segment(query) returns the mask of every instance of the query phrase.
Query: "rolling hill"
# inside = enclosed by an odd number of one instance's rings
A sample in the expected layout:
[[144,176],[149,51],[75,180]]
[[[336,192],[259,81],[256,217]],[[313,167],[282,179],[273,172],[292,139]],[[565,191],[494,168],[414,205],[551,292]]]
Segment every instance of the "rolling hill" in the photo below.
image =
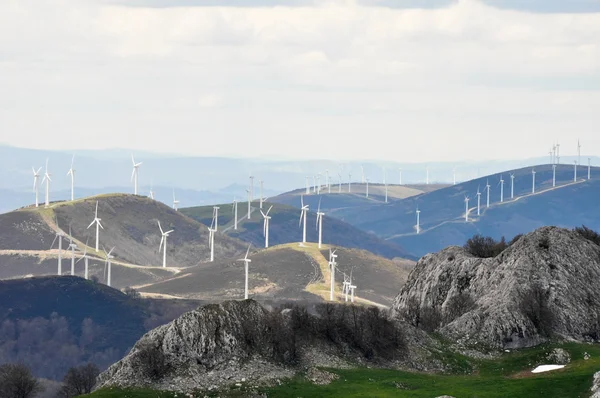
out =
[[[323,243],[350,248],[355,248],[367,250],[377,255],[389,258],[399,257],[404,258],[413,258],[410,254],[400,246],[382,239],[372,234],[367,233],[335,218],[325,215],[323,222]],[[256,247],[264,247],[263,226],[263,218],[257,204],[253,204],[253,211],[251,219],[247,219],[247,203],[238,203],[238,230],[234,229],[232,204],[220,204],[219,223],[219,231],[231,237],[250,243]],[[267,202],[262,205],[265,213],[272,205],[269,238],[270,245],[276,245],[302,241],[302,229],[299,225],[300,211],[294,207]],[[180,212],[208,226],[212,223],[213,206],[183,208]],[[316,213],[310,211],[307,216],[307,242],[318,242],[318,233],[316,227]]]
[[[302,247],[294,243],[277,246],[251,253],[250,257],[252,261],[249,267],[249,285],[250,297],[262,301],[287,301],[292,300],[319,301],[329,298],[330,273],[328,267],[328,245],[320,252],[316,244],[308,244]],[[336,280],[337,299],[342,300],[341,293],[342,273],[352,274],[354,284],[358,286],[356,294],[360,301],[387,306],[391,303],[398,290],[405,282],[413,262],[406,260],[394,261],[376,256],[366,251],[353,249],[338,248],[338,276]],[[142,294],[163,295],[212,301],[218,301],[243,298],[244,288],[244,265],[242,261],[227,260],[190,268],[171,278],[144,286],[139,289]]]
[[[536,166],[536,193],[532,195],[532,179],[531,168],[516,170],[502,174],[505,180],[504,191],[504,203],[500,203],[500,188],[498,184],[501,174],[485,177],[385,205],[374,206],[358,211],[346,208],[333,214],[357,227],[409,248],[414,256],[420,256],[453,244],[463,244],[466,239],[476,233],[481,233],[499,238],[504,235],[509,238],[519,233],[525,233],[544,225],[553,225],[572,227],[583,223],[595,228],[600,227],[598,213],[592,198],[600,192],[600,181],[593,178],[600,174],[600,168],[592,168],[592,179],[587,181],[587,168],[580,167],[577,184],[573,182],[573,166],[558,165],[556,175],[557,188],[552,189],[552,165]],[[464,196],[469,195],[470,223],[464,223],[465,204]],[[491,187],[490,198],[490,208],[486,210],[486,194],[483,189],[489,179]],[[421,211],[420,218],[421,234],[417,235],[415,230],[416,220],[415,211],[418,206]],[[476,216],[477,199],[476,194],[478,186],[481,190],[481,217]],[[514,199],[510,200],[510,173],[515,174]]]

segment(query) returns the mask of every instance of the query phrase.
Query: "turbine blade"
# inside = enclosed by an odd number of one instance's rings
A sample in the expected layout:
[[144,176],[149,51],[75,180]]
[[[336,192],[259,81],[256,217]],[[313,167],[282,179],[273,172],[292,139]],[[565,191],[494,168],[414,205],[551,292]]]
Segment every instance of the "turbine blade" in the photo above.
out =
[[157,221],[158,223],[159,228],[161,232],[161,234],[165,235],[164,234],[164,232],[161,226],[160,221]]
[[251,245],[249,245],[247,251],[245,258],[246,261],[248,258],[248,256]]
[[269,214],[273,207],[273,205],[271,205],[266,214],[267,216]]
[[174,230],[170,230],[164,233],[167,235],[171,233],[175,231]]
[[134,168],[132,172],[131,179],[130,179],[132,182],[135,174],[136,169]]
[[87,228],[88,229],[95,223],[97,219],[94,219],[89,225]]
[[100,219],[98,219],[98,221],[97,221],[99,226],[100,226],[101,229],[104,229],[101,223],[100,224]]
[[159,247],[159,253],[162,249],[162,248],[164,241],[165,237],[164,234],[161,238],[161,239]]
[[97,218],[98,208],[98,200],[96,203],[95,218]]

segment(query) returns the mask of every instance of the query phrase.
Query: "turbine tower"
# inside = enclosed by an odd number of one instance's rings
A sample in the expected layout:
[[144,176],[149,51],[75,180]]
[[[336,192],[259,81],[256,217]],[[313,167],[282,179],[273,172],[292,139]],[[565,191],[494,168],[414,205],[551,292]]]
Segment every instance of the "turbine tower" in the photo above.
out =
[[246,254],[244,258],[245,259],[240,259],[237,261],[244,261],[245,273],[245,281],[244,286],[245,284],[244,295],[244,299],[247,300],[248,298],[248,280],[249,264],[252,260],[248,258],[250,247],[251,246],[249,246]]
[[349,172],[348,188],[348,193],[351,193],[351,180],[352,174],[350,173]]
[[108,253],[107,253],[105,249],[103,247],[103,250],[106,256],[105,262],[105,266],[107,270],[107,286],[111,287],[111,259],[113,259],[112,253],[115,248],[114,246]]
[[33,175],[34,179],[33,186],[33,190],[35,194],[35,208],[39,207],[39,182],[40,172],[42,168],[41,167],[36,171],[32,166]]
[[71,231],[71,226],[69,226],[69,244],[68,249],[72,250],[71,251],[71,276],[75,276],[75,251],[78,247],[77,246],[74,242]]
[[511,200],[514,199],[514,182],[515,176],[514,174],[510,174],[511,182]]
[[366,198],[370,197],[369,196],[369,179],[367,178],[365,179],[366,183]]
[[214,262],[214,235],[216,231],[216,230],[212,228],[212,223],[210,228],[208,226],[209,236],[210,257],[210,262]]
[[133,168],[131,179],[133,181],[134,185],[134,194],[138,196],[138,186],[139,168],[142,164],[142,162],[138,163],[135,162],[133,154],[131,156],[132,160]]
[[251,218],[251,193],[249,189],[246,191],[248,195],[248,204],[247,217],[249,221]]
[[489,208],[490,204],[490,189],[489,180],[486,180],[487,198],[486,204],[486,208]]
[[402,168],[399,168],[399,185],[402,185]]
[[332,252],[330,248],[330,257],[329,261],[330,273],[330,301],[335,301],[334,299],[335,287],[335,273],[336,261],[337,255],[335,254],[336,250]]
[[500,188],[500,202],[503,203],[504,199],[504,182],[502,174],[499,182]]
[[536,172],[533,168],[532,170],[532,193],[535,193],[535,178]]
[[310,194],[310,184],[309,182],[310,178],[311,177],[307,176],[305,178],[306,189],[305,194],[308,195]]
[[556,151],[557,149],[556,156],[556,164],[560,164],[560,145],[558,142],[556,145]]
[[342,191],[342,177],[341,173],[338,173],[338,193],[341,193]]
[[590,180],[591,178],[591,158],[588,157],[588,178],[586,179]]
[[62,275],[62,240],[65,235],[63,231],[58,227],[58,225],[57,221],[55,221],[57,226],[58,232],[57,230],[56,235],[50,248],[54,247],[54,243],[58,240],[58,260],[57,264],[58,266],[57,275]]
[[356,285],[350,285],[349,288],[351,292],[351,302],[354,303],[354,292],[357,287]]
[[158,225],[161,233],[161,239],[159,247],[159,254],[162,249],[163,249],[163,268],[166,268],[166,263],[167,243],[167,239],[170,233],[171,233],[175,230],[163,231],[163,230],[161,226],[160,221],[158,221]]
[[93,226],[92,225],[96,224],[96,238],[95,249],[97,253],[99,250],[99,230],[100,228],[104,229],[100,222],[101,220],[98,216],[98,202],[97,200],[96,205],[95,215],[94,219],[87,228],[88,229]]
[[478,185],[477,194],[477,215],[480,216],[480,209],[481,193]]
[[574,182],[577,182],[577,161],[574,161]]
[[173,209],[176,211],[178,211],[178,205],[180,202],[181,201],[177,200],[176,201],[175,192],[173,188]]
[[238,203],[235,197],[233,203],[232,207],[232,211],[234,215],[234,230],[237,230],[238,228]]
[[273,206],[270,206],[270,207],[265,214],[261,209],[260,211],[263,217],[264,221],[263,228],[263,232],[265,239],[265,248],[269,248],[269,227],[271,216],[269,216],[269,212],[272,210]]
[[469,221],[468,217],[469,209],[468,203],[469,205],[469,198],[466,194],[464,199],[465,203],[465,222],[467,222]]
[[84,277],[86,280],[89,279],[89,275],[88,268],[89,270],[88,262],[87,249],[89,240],[90,239],[86,240],[86,244],[84,248],[84,252],[82,256],[76,262],[76,264],[83,259],[84,261],[85,268],[84,273]]
[[50,182],[52,182],[51,178],[50,177],[51,175],[48,170],[48,159],[46,159],[46,167],[44,176],[42,182],[43,184],[45,181],[45,207],[49,207],[49,196]]
[[220,207],[216,206],[213,206],[213,218],[215,222],[214,227],[215,231],[218,231],[218,215]]
[[417,206],[416,215],[416,229],[418,235],[420,232],[420,211]]
[[263,199],[264,201],[263,192],[263,185],[264,181],[263,180],[259,180],[259,196],[260,194],[259,201],[259,209],[262,209],[263,207]]
[[155,199],[153,188],[153,181],[151,178],[151,184],[149,193],[149,197],[153,200]]
[[325,213],[320,211],[320,207],[321,201],[319,200],[318,210],[317,213],[316,226],[318,230],[318,248],[321,249],[322,247],[322,229],[323,217]]
[[556,164],[553,164],[552,167],[553,171],[553,175],[552,186],[555,187],[556,185]]
[[73,154],[71,166],[67,173],[67,176],[71,175],[71,201],[74,201],[74,179],[75,169],[73,168],[74,166],[74,156]]
[[249,201],[252,202],[254,198],[254,190],[253,192],[254,186],[254,176],[250,175],[249,178],[250,182],[249,191],[250,196],[249,197]]
[[306,243],[306,227],[307,213],[309,209],[309,205],[304,205],[303,198],[303,196],[301,196],[301,212],[300,216],[299,227],[303,222],[303,243]]

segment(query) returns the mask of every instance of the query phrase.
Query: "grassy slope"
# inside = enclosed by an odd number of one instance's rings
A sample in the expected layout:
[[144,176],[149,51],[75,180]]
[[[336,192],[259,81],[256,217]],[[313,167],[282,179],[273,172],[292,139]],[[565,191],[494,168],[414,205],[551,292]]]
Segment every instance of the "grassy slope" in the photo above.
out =
[[[532,348],[505,354],[499,359],[476,361],[478,371],[468,375],[437,375],[381,369],[371,369],[361,368],[340,370],[329,369],[341,377],[328,386],[316,386],[299,377],[288,381],[280,386],[262,389],[270,397],[395,397],[429,398],[446,394],[459,398],[470,398],[543,397],[547,398],[586,397],[590,395],[593,374],[600,369],[600,346],[570,343],[561,346],[571,353],[573,360],[565,369],[534,375],[529,372],[536,365],[544,362],[544,357],[550,350],[550,346]],[[159,393],[147,390],[123,390],[116,389],[99,391],[88,396],[95,398],[103,398],[127,396],[131,398],[152,397],[175,397],[173,393]],[[244,386],[217,394],[234,397],[245,396]],[[592,355],[590,360],[583,360],[584,351]]]

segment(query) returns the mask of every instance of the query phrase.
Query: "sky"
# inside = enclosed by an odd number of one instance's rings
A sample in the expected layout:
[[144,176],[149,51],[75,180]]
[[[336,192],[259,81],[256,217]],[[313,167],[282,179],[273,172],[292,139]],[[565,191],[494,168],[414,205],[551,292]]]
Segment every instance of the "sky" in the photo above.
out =
[[501,159],[515,159],[546,155],[555,141],[561,142],[561,154],[574,154],[580,138],[583,156],[600,154],[600,0],[234,0],[4,0],[0,2],[0,143],[23,147],[60,150],[120,148],[198,156],[224,156],[272,159],[371,159],[412,162]]

